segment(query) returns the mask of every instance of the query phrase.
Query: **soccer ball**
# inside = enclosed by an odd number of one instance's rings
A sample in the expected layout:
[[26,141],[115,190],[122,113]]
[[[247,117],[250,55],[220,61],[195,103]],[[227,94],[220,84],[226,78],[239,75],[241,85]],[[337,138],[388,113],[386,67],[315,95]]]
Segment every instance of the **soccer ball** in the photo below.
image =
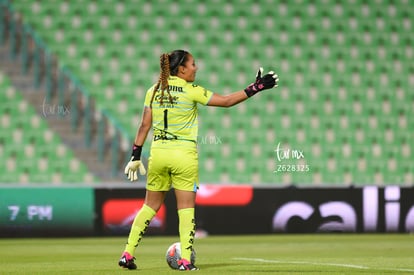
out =
[[[170,246],[169,247],[166,252],[166,260],[168,265],[173,269],[179,269],[178,262],[181,258],[181,247],[180,242],[175,242],[177,243],[174,243]],[[196,254],[194,249],[193,248],[191,255],[191,263],[194,264],[195,262]]]

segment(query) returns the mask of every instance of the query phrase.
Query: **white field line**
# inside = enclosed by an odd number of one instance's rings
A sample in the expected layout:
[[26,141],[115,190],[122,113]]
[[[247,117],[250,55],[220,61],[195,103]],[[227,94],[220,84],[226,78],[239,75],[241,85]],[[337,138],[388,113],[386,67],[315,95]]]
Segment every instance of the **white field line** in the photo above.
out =
[[359,265],[346,264],[328,263],[311,262],[305,261],[289,261],[273,260],[269,260],[258,258],[233,258],[233,260],[246,261],[250,261],[266,263],[272,263],[289,264],[306,265],[327,266],[332,266],[348,268],[360,269],[364,269],[385,270],[393,271],[408,272],[413,272],[414,274],[414,269],[394,268],[396,269],[388,268],[381,268],[379,267],[373,268],[365,266]]

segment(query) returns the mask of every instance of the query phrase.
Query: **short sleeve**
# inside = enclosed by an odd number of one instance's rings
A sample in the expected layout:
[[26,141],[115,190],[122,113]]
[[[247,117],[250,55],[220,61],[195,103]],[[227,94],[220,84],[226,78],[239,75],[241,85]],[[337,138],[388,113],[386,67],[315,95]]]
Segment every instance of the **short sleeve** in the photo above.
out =
[[189,94],[190,94],[194,102],[200,103],[201,104],[206,106],[213,94],[213,92],[203,87],[193,84],[188,84],[191,86],[190,90],[191,90]]
[[152,93],[153,95],[153,90],[154,86],[152,87],[151,88],[147,90],[145,98],[144,105],[146,107],[150,107],[151,103]]

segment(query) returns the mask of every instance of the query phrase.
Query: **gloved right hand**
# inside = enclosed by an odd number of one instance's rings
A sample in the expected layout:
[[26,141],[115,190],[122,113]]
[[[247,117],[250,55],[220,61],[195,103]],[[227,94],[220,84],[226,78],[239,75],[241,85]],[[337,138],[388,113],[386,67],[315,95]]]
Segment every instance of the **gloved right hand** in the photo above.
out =
[[146,170],[143,164],[140,160],[133,160],[133,157],[131,157],[131,159],[126,166],[124,171],[130,181],[134,181],[138,179],[137,171],[138,169],[141,175],[145,175],[146,174]]
[[130,160],[126,166],[124,170],[124,172],[127,176],[127,177],[130,181],[134,181],[138,179],[137,171],[139,170],[139,171],[141,175],[145,175],[146,174],[146,170],[143,164],[140,159],[142,148],[142,146],[136,146],[134,143],[132,155]]
[[276,75],[273,71],[269,71],[267,74],[262,77],[263,72],[263,68],[261,67],[260,67],[256,75],[256,82],[252,83],[245,89],[244,90],[247,96],[250,97],[259,92],[263,90],[270,89],[278,86],[278,82],[279,80],[278,75]]

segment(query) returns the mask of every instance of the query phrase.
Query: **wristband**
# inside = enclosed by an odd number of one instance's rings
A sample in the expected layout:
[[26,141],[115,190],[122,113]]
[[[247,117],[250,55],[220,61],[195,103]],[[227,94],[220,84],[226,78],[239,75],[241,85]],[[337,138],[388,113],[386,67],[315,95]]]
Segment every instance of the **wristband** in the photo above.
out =
[[257,93],[258,92],[260,91],[256,89],[255,88],[254,84],[249,85],[246,89],[245,87],[244,91],[248,97],[250,97]]
[[138,160],[140,160],[142,150],[142,146],[139,146],[134,144],[132,149],[133,149],[131,156],[133,156],[133,161]]

